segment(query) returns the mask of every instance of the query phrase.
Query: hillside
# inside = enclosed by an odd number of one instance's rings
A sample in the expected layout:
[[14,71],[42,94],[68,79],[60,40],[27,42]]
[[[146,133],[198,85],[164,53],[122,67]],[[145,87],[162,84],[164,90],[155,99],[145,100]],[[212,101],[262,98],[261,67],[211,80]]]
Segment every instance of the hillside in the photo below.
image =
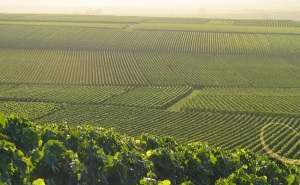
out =
[[41,185],[46,183],[58,185],[63,184],[146,184],[158,184],[162,185],[175,184],[187,185],[192,184],[278,184],[298,185],[300,181],[299,167],[286,164],[265,155],[261,155],[242,149],[238,149],[233,152],[227,152],[219,148],[210,147],[200,142],[183,145],[177,144],[172,138],[166,137],[161,138],[143,134],[137,138],[121,135],[113,130],[90,126],[71,126],[66,124],[42,125],[36,124],[15,115],[8,117],[0,113],[0,147],[1,154],[0,167],[0,184],[24,184],[32,182]]
[[[149,134],[157,142],[167,147],[166,152],[177,153],[171,157],[179,160],[173,167],[179,170],[173,177],[165,177],[157,172],[152,171],[157,177],[152,177],[144,173],[133,177],[131,171],[122,171],[122,176],[127,176],[126,183],[137,182],[147,176],[162,182],[167,179],[178,185],[179,180],[174,181],[175,177],[183,177],[179,182],[190,181],[199,184],[198,169],[209,173],[209,183],[214,184],[221,178],[231,182],[230,174],[241,175],[245,172],[257,175],[248,178],[266,180],[260,172],[256,172],[249,164],[237,161],[231,153],[238,155],[242,147],[253,161],[268,161],[282,168],[280,163],[299,164],[300,154],[300,22],[291,20],[188,18],[81,15],[0,14],[0,111],[8,115],[12,113],[25,117],[37,124],[31,127],[39,135],[43,134],[39,129],[52,129],[58,133],[63,132],[66,124],[77,132],[89,132],[85,125],[93,129],[118,135],[116,141],[121,147],[111,155],[104,150],[98,154],[114,156],[124,148],[123,144],[132,141],[133,145],[126,146],[129,150],[137,146],[139,160],[148,160],[152,156],[143,155],[150,149],[135,144],[135,140],[144,141],[140,135]],[[217,158],[219,152],[235,166],[224,174],[218,176],[212,180],[211,175],[219,172],[208,170],[206,165],[187,170],[187,163],[183,162],[188,155],[197,156],[186,151],[195,146],[199,150],[204,147]],[[79,166],[69,174],[79,174],[80,179],[86,179],[85,162],[82,157],[78,162]],[[99,177],[104,183],[110,183],[107,176],[112,164],[106,160],[103,177]],[[62,143],[54,142],[66,151],[72,146],[63,146],[70,136],[54,137]],[[30,167],[25,173],[30,176],[25,181],[32,182],[38,177],[34,175],[34,169]],[[177,143],[171,141],[173,148],[162,139],[171,136]],[[30,159],[31,163],[38,164],[40,153]],[[119,134],[106,130],[111,128],[117,130]],[[283,177],[279,177],[280,182],[288,184]],[[73,154],[79,152],[72,149],[71,156],[80,157]],[[42,150],[44,144],[39,144],[37,150]],[[200,162],[195,158],[195,167]],[[273,178],[268,174],[267,182]],[[150,169],[159,168],[152,164]],[[42,172],[44,166],[37,168]],[[155,147],[158,153],[163,151]],[[40,176],[46,180],[49,176]],[[287,177],[292,182],[293,176]],[[276,175],[279,170],[271,172]],[[257,162],[260,166],[265,162]],[[119,153],[115,158],[120,159]],[[287,170],[288,176],[292,172]],[[189,174],[188,170],[196,174]]]

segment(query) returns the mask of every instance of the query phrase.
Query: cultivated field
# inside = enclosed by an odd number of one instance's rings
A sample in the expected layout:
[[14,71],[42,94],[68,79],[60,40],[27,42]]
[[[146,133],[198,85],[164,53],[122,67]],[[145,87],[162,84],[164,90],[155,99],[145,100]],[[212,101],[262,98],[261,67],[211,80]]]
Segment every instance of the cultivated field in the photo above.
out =
[[300,154],[300,22],[277,20],[220,20],[212,19],[136,17],[45,15],[0,15],[0,111],[7,113],[17,113],[39,123],[50,123],[91,124],[108,128],[113,127],[122,133],[135,136],[145,133],[162,136],[172,136],[182,143],[188,143],[196,141],[206,142],[213,146],[220,146],[226,149],[246,148],[263,153],[270,149],[274,153],[285,158],[299,160]]

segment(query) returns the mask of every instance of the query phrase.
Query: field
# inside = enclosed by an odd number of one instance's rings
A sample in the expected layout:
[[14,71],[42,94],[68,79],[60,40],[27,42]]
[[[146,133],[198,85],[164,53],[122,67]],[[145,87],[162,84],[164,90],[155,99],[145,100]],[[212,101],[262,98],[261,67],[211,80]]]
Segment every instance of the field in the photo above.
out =
[[291,89],[287,88],[283,89],[249,88],[206,88],[198,92],[196,96],[190,99],[187,103],[182,105],[181,109],[184,111],[200,111],[204,112],[208,111],[225,112],[253,113],[258,114],[275,114],[273,115],[283,114],[300,115],[300,93],[299,89]]
[[179,142],[184,144],[199,141],[231,151],[238,148],[246,148],[264,154],[270,150],[277,155],[293,160],[300,160],[300,22],[295,21],[273,20],[228,20],[185,18],[119,17],[109,16],[57,15],[2,15],[0,17],[0,112],[15,113],[40,123],[66,123],[75,125],[88,124],[109,128],[113,127],[120,132],[134,137],[146,132],[158,136],[172,136]]

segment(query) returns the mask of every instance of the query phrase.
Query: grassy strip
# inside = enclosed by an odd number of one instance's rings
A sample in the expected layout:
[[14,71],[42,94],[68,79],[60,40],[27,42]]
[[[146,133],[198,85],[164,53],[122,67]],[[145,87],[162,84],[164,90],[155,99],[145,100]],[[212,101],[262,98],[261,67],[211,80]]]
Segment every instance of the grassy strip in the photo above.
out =
[[192,98],[196,96],[197,96],[198,92],[199,94],[201,90],[195,90],[191,92],[188,96],[183,98],[177,102],[167,109],[167,111],[170,111],[177,112],[181,111],[181,107]]

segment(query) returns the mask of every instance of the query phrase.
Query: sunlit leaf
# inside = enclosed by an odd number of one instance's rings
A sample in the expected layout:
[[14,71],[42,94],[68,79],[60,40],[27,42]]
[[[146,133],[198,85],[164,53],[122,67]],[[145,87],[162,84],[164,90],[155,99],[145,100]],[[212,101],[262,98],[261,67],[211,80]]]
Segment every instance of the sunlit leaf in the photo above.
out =
[[3,128],[7,127],[6,126],[6,118],[5,114],[4,114],[0,112],[0,126]]
[[171,181],[167,180],[163,180],[165,181],[159,182],[159,185],[171,185]]
[[210,154],[210,160],[212,164],[216,164],[217,160],[217,158],[212,154]]
[[148,150],[146,153],[146,155],[150,157],[153,153],[151,150]]
[[286,182],[287,180],[288,185],[292,185],[293,184],[295,180],[295,176],[294,175],[290,175],[286,177],[285,176]]
[[34,185],[46,185],[44,179],[40,179],[40,178],[36,180],[31,184]]
[[140,181],[140,185],[144,185],[147,184],[147,180],[145,179],[141,179]]

